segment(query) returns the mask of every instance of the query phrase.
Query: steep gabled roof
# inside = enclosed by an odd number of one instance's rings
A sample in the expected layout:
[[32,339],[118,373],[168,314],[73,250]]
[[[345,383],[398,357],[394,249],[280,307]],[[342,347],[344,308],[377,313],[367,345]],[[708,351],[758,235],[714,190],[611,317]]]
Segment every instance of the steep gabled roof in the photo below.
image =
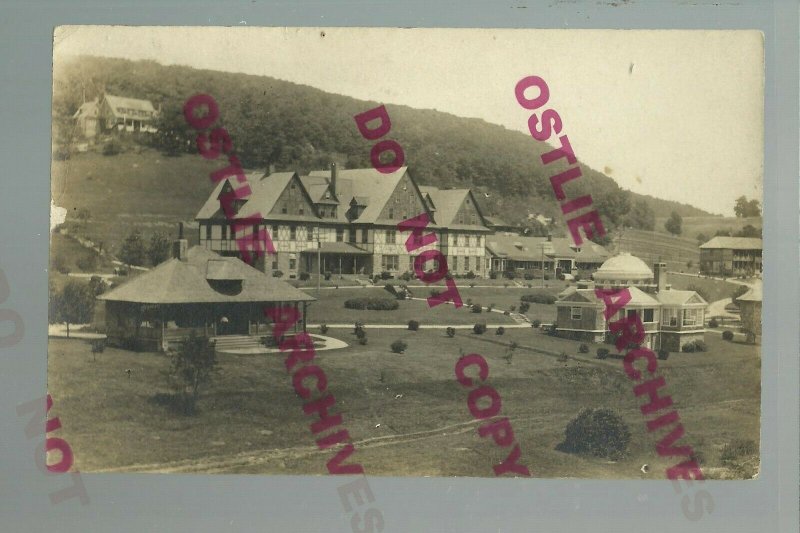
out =
[[145,100],[127,97],[123,97],[107,94],[103,95],[107,102],[113,114],[118,117],[122,117],[126,115],[126,113],[118,111],[118,108],[127,109],[131,109],[153,113],[155,109],[149,100]]
[[98,105],[96,101],[89,101],[91,102],[86,102],[81,105],[72,118],[87,117],[85,116],[94,117],[98,117]]
[[[484,224],[486,220],[481,211],[474,197],[469,189],[440,189],[430,186],[420,186],[419,189],[422,194],[430,197],[435,207],[435,218],[438,225],[453,229],[463,229],[468,230],[487,227]],[[479,221],[477,224],[467,223],[463,224],[457,223],[456,218],[457,213],[468,196],[478,214]]]
[[748,301],[761,302],[763,298],[762,294],[762,285],[759,283],[757,283],[741,296],[735,299],[738,301]]
[[708,304],[699,294],[694,291],[688,290],[679,290],[667,289],[659,292],[655,294],[656,299],[661,303],[665,305],[676,305],[676,306],[695,303]]
[[717,236],[713,238],[699,247],[701,249],[726,249],[747,250],[762,249],[762,239],[758,238]]
[[[357,169],[337,169],[336,195],[342,205],[348,205],[353,197],[360,197],[362,202],[366,201],[366,207],[356,222],[372,223],[376,222],[399,182],[407,172],[407,167],[402,167],[392,173],[384,174],[373,168]],[[308,178],[325,179],[326,185],[330,180],[330,170],[310,171]],[[345,222],[347,221],[345,209],[338,209],[338,220]],[[315,183],[311,180],[306,179],[304,183]]]
[[[209,303],[238,302],[282,302],[313,301],[313,297],[283,281],[263,273],[238,259],[225,257],[195,245],[187,251],[187,262],[174,258],[166,261],[149,271],[136,276],[117,287],[99,296],[99,300],[154,304]],[[213,288],[212,283],[221,280],[235,281],[241,280],[242,291],[237,294],[222,293]]]
[[[251,194],[246,198],[246,202],[236,217],[243,218],[258,212],[265,217],[273,208],[278,199],[296,172],[279,172],[273,173],[268,176],[264,176],[263,172],[245,173],[246,184],[250,186]],[[196,216],[195,220],[206,220],[222,214],[219,198],[221,192],[226,183],[230,182],[234,188],[242,187],[235,178],[229,178],[218,183]]]

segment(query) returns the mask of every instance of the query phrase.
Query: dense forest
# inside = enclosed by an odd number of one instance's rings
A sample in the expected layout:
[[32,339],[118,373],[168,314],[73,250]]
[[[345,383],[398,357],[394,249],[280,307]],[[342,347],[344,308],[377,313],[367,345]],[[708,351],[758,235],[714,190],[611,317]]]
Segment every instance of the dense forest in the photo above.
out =
[[[327,167],[332,160],[346,168],[369,166],[370,143],[361,138],[352,116],[379,105],[268,77],[194,69],[182,66],[164,66],[152,61],[135,61],[81,56],[62,61],[54,75],[54,137],[61,145],[70,145],[75,131],[71,117],[82,103],[105,93],[151,100],[162,112],[157,124],[160,131],[150,140],[165,150],[194,151],[193,132],[187,129],[182,114],[182,104],[191,95],[202,92],[212,95],[220,105],[220,124],[228,129],[243,166],[256,169],[274,165],[276,169],[305,171]],[[421,184],[443,187],[473,187],[487,214],[498,215],[512,223],[524,224],[527,213],[542,213],[561,220],[548,178],[552,171],[543,167],[538,155],[553,148],[523,134],[477,119],[468,119],[441,112],[387,104],[392,123],[391,137],[402,144],[410,172]],[[609,230],[622,224],[652,230],[657,216],[666,216],[674,211],[683,216],[701,216],[709,213],[687,205],[624,191],[611,178],[583,165],[583,176],[569,194],[590,193]]]

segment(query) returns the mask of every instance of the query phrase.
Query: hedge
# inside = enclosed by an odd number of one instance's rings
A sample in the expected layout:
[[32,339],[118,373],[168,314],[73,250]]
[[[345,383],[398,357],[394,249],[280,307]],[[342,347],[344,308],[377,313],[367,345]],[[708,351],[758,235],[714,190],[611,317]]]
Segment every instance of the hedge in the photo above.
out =
[[349,299],[344,302],[344,307],[349,309],[368,310],[383,311],[399,309],[399,304],[396,298],[369,298],[363,297],[361,298],[357,298]]
[[548,292],[544,291],[537,291],[537,292],[529,294],[524,295],[520,298],[522,302],[545,304],[554,304],[557,298],[552,294]]

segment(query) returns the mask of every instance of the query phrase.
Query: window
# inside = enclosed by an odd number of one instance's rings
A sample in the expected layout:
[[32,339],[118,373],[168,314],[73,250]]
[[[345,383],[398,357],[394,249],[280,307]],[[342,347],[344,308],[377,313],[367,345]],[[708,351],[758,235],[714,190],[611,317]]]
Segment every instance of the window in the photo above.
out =
[[309,226],[306,229],[306,236],[308,241],[312,241],[314,237],[314,234],[313,227]]
[[284,205],[281,209],[281,213],[283,214],[287,214],[288,211],[286,206]]
[[252,239],[255,240],[253,241],[258,240],[259,224],[255,223],[257,224],[253,224],[252,229]]
[[297,264],[297,260],[293,258],[290,258],[289,261],[289,270],[296,270]]
[[278,261],[277,259],[272,261],[272,270],[277,270],[278,268]]
[[235,236],[237,226],[233,223],[231,223],[230,232],[230,240],[232,241],[236,239],[236,234]]
[[224,223],[221,227],[221,239],[223,240],[227,240],[227,234],[228,226],[225,224]]
[[336,231],[336,242],[343,242],[344,240],[344,229],[342,228],[337,228]]
[[396,230],[386,230],[386,243],[391,244],[397,243],[396,242]]
[[348,233],[348,242],[353,243],[357,242],[356,241],[356,229],[354,228],[349,228]]
[[673,308],[663,308],[661,314],[661,318],[662,324],[674,327],[678,326],[678,310]]
[[298,214],[300,215],[304,215],[304,207],[302,206],[300,206],[298,210]]
[[643,322],[646,323],[651,323],[655,321],[654,318],[654,309],[644,309],[643,312]]
[[368,230],[365,228],[361,230],[361,242],[363,243],[367,243],[368,241]]
[[469,239],[469,246],[472,247],[477,247],[478,245],[478,237],[476,236],[470,236]]
[[395,218],[394,217],[394,211],[391,207],[389,210],[388,217],[391,219]]
[[399,255],[382,255],[382,266],[383,270],[388,271],[397,271],[399,268]]
[[470,256],[466,256],[465,259],[465,265],[464,267],[466,271],[470,271],[471,269],[471,258]]
[[452,261],[452,271],[458,271],[458,256],[453,256]]
[[278,229],[279,229],[278,225],[272,225],[272,238],[273,240],[277,240],[278,236]]
[[206,240],[210,240],[212,237],[212,226],[211,224],[207,224],[205,227],[205,238]]
[[701,317],[701,313],[699,309],[686,309],[682,312],[684,313],[683,322],[683,326],[690,326],[699,325]]
[[571,319],[574,320],[580,320],[582,315],[582,308],[580,307],[571,307]]
[[291,226],[290,229],[290,239],[292,240],[296,240],[297,236],[297,227],[295,226]]
[[414,264],[415,258],[415,256],[410,255],[409,258],[409,264],[408,271],[413,273],[415,270]]

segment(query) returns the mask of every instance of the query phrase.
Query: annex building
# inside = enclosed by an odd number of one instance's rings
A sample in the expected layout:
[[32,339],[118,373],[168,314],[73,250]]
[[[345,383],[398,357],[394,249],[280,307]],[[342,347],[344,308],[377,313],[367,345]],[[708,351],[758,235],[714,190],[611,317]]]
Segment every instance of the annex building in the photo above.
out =
[[735,276],[753,276],[762,272],[762,239],[758,238],[736,237],[717,236],[700,246],[700,271],[705,274]]
[[85,138],[92,138],[107,131],[142,132],[153,132],[158,131],[153,124],[159,113],[150,101],[141,99],[105,94],[91,101],[83,103],[73,116],[79,131]]
[[[705,332],[705,311],[708,303],[694,291],[672,289],[667,282],[666,263],[655,263],[653,271],[640,259],[627,253],[621,253],[606,260],[593,275],[593,282],[582,282],[563,291],[556,302],[557,311],[556,334],[563,337],[592,342],[606,342],[611,341],[608,324],[634,313],[638,314],[645,329],[645,338],[642,346],[655,350],[680,351],[683,346],[696,340],[703,340]],[[603,314],[604,304],[594,293],[595,288],[628,287],[631,299],[617,315],[606,321]]]
[[606,249],[588,240],[581,247],[576,246],[570,238],[560,237],[534,237],[522,236],[511,233],[497,233],[487,237],[487,252],[491,265],[491,269],[497,272],[539,270],[554,272],[558,269],[563,273],[568,274],[576,270],[593,270],[599,267],[610,255]]
[[[413,271],[413,258],[425,249],[437,249],[446,255],[450,272],[458,276],[470,272],[487,278],[490,266],[486,253],[486,236],[492,232],[470,189],[442,189],[417,185],[405,166],[388,175],[371,168],[341,170],[334,163],[330,170],[310,172],[307,176],[292,172],[253,173],[245,175],[252,194],[234,204],[237,219],[247,219],[254,235],[264,228],[271,238],[277,254],[263,254],[253,266],[264,272],[280,272],[292,280],[304,272],[361,275],[375,275],[385,271],[395,276]],[[219,196],[234,189],[230,180],[222,180],[215,188],[195,218],[199,223],[199,245],[223,256],[240,256],[232,221],[227,219],[220,206]],[[424,213],[430,221],[426,231],[437,233],[438,241],[409,254],[404,244],[410,234],[397,231],[398,223]]]

